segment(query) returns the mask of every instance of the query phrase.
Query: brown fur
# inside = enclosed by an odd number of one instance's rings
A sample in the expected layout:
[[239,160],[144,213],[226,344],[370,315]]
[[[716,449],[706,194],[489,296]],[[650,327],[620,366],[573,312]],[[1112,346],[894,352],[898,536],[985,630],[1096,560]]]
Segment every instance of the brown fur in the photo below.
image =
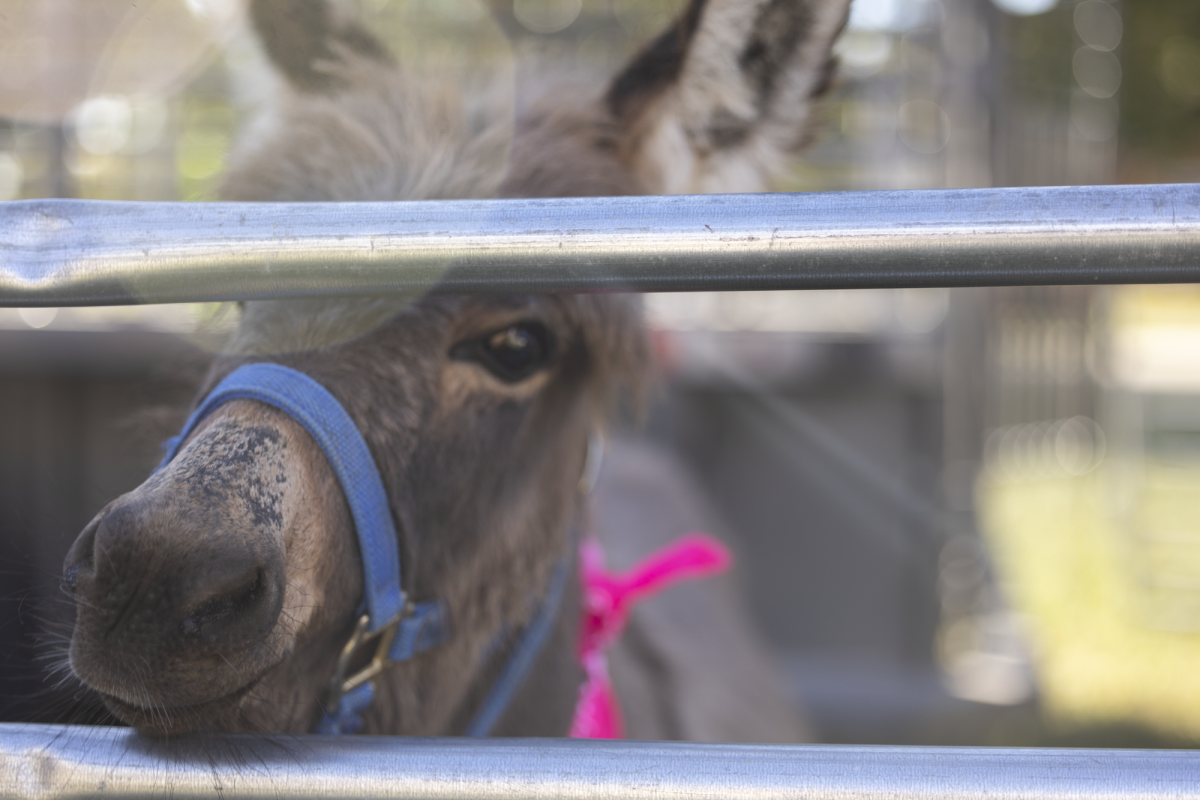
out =
[[[639,381],[647,359],[636,298],[618,295],[277,300],[249,303],[226,353],[214,363],[203,393],[243,362],[270,360],[305,372],[332,391],[361,430],[382,474],[398,533],[405,586],[414,600],[443,599],[455,628],[448,643],[384,673],[365,731],[429,735],[461,732],[503,661],[508,645],[487,651],[497,632],[523,629],[585,510],[578,485],[589,434],[600,424],[617,390]],[[515,126],[496,104],[406,74],[358,24],[318,0],[255,0],[251,10],[262,41],[290,86],[269,118],[242,147],[222,194],[231,201],[330,201],[615,194],[722,185],[735,171],[735,155],[762,179],[800,135],[782,128],[807,116],[806,99],[824,83],[830,47],[847,0],[712,0],[692,5],[683,22],[591,100],[536,102]],[[352,628],[362,582],[347,505],[322,454],[293,420],[273,409],[240,400],[219,408],[166,468],[101,512],[71,549],[64,575],[80,606],[71,652],[72,670],[130,724],[160,734],[191,730],[308,731],[317,720],[338,649]],[[497,733],[513,735],[565,734],[581,676],[573,656],[578,588],[569,592],[553,636]],[[653,687],[656,669],[683,692],[720,691],[720,671],[674,669],[696,649],[672,645],[673,613],[651,613],[631,634],[662,641],[622,664],[629,686]],[[552,359],[523,381],[501,380],[480,362],[455,355],[457,347],[518,323],[543,325],[555,342]],[[752,725],[723,726],[721,703],[695,706],[700,724],[631,723],[633,734],[753,738]],[[742,693],[746,711],[783,706],[777,689]],[[763,726],[767,736],[794,738],[796,730],[783,723]],[[765,685],[762,671],[742,670],[743,678]],[[731,633],[722,646],[741,646],[750,640]],[[736,119],[737,136],[716,132]]]

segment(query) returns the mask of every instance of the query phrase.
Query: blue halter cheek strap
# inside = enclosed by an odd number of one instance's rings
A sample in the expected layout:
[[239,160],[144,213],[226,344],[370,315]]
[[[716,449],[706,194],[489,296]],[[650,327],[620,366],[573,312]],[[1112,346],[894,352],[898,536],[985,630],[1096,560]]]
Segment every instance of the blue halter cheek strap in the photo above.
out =
[[[324,453],[339,482],[350,508],[360,546],[364,575],[364,599],[359,624],[343,650],[331,683],[328,709],[313,732],[328,734],[353,734],[362,728],[362,714],[374,698],[374,679],[389,663],[406,661],[444,642],[449,636],[449,612],[441,601],[410,602],[402,588],[397,536],[382,479],[362,435],[344,408],[322,385],[301,372],[273,363],[256,363],[239,367],[222,380],[191,415],[179,435],[165,442],[166,453],[159,470],[175,458],[183,442],[210,413],[224,403],[241,398],[266,403],[289,415],[304,427]],[[546,596],[513,647],[499,677],[466,731],[467,735],[486,736],[501,717],[548,638],[569,578],[570,559],[565,557],[556,566]],[[367,666],[348,678],[346,673],[363,648],[375,648]]]

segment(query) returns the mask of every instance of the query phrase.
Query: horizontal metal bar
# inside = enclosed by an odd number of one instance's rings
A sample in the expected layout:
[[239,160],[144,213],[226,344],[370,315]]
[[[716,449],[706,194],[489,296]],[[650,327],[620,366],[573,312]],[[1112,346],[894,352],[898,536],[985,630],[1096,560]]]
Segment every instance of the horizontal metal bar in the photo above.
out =
[[380,737],[300,737],[202,736],[165,741],[142,738],[127,729],[21,725],[0,725],[0,800],[97,797],[248,798],[419,798],[497,800],[518,798],[700,800],[795,798],[826,800],[1184,800],[1200,799],[1200,751],[1049,750],[957,748],[721,745],[568,740],[411,739]]
[[137,203],[57,200],[13,201],[0,207],[0,306],[54,306],[209,301],[295,296],[441,292],[672,291],[1182,282],[1200,282],[1200,184],[1060,188],[329,204]]

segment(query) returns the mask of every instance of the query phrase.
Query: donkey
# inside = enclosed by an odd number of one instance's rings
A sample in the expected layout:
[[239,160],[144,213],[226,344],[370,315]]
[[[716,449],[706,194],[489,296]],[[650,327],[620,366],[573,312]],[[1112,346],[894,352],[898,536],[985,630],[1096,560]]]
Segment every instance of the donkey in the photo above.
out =
[[[376,675],[374,699],[361,715],[364,733],[451,736],[465,732],[556,579],[558,564],[574,565],[572,529],[589,528],[618,560],[629,560],[672,531],[651,532],[649,520],[695,500],[660,457],[634,447],[612,450],[592,508],[579,488],[592,433],[602,424],[617,393],[640,382],[648,360],[637,298],[614,294],[567,296],[470,296],[260,301],[245,303],[237,329],[200,388],[201,400],[239,366],[270,362],[315,379],[340,404],[364,440],[384,485],[408,598],[441,603],[449,628],[443,642]],[[692,0],[679,18],[602,88],[586,98],[548,94],[521,113],[509,148],[510,118],[451,86],[419,82],[343,7],[316,0],[253,0],[249,12],[269,59],[285,80],[274,114],[241,147],[221,194],[230,201],[332,201],[569,196],[763,190],[807,138],[812,105],[834,79],[832,44],[845,22],[849,0]],[[81,533],[64,561],[64,584],[77,606],[68,667],[119,719],[154,736],[196,731],[309,732],[330,708],[330,679],[362,613],[363,566],[350,505],[330,463],[307,429],[289,414],[254,399],[236,399],[218,406],[183,439],[174,458],[135,490],[110,502]],[[611,662],[617,693],[625,696],[631,737],[789,741],[802,736],[776,678],[721,591],[696,585],[675,590],[689,601],[646,605]],[[557,736],[567,733],[582,678],[575,652],[581,606],[574,566],[545,643],[493,731],[496,735]]]

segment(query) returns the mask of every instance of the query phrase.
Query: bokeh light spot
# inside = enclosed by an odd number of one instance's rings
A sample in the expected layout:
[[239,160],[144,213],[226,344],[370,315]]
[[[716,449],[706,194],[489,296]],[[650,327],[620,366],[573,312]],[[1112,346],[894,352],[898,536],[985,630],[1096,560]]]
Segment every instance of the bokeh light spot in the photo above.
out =
[[1054,8],[1057,4],[1057,0],[993,0],[993,4],[1007,13],[1018,16],[1029,16],[1044,13]]

